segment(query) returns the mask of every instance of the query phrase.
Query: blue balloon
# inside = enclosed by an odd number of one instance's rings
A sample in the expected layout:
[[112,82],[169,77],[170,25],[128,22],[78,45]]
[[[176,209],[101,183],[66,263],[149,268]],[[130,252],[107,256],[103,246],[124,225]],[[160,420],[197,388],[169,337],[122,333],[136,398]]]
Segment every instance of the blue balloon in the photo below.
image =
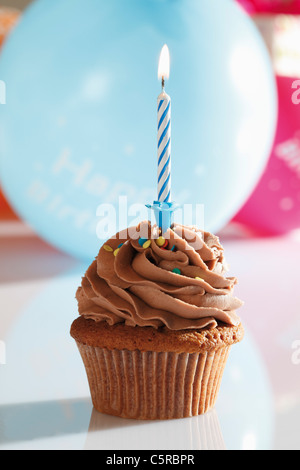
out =
[[1,144],[1,183],[14,208],[44,239],[67,253],[88,260],[93,258],[104,241],[96,230],[103,204],[113,204],[122,229],[125,208],[118,205],[120,196],[127,196],[129,203],[151,204],[157,197],[156,100],[161,90],[157,75],[159,52],[166,42],[171,52],[171,74],[165,89],[172,99],[172,201],[181,204],[204,204],[204,229],[217,232],[231,219],[248,198],[264,169],[273,140],[277,116],[276,86],[268,53],[261,37],[252,22],[232,0],[38,0],[29,7],[3,49],[0,60],[0,78],[6,85],[6,104],[0,106]]

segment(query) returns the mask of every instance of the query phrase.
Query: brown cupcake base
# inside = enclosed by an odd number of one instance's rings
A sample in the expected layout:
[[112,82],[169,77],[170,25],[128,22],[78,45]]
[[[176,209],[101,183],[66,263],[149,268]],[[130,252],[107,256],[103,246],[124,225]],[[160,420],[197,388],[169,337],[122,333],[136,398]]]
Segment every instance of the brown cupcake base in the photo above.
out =
[[165,327],[156,329],[152,327],[133,327],[120,323],[110,326],[105,321],[97,322],[91,319],[87,319],[81,316],[74,321],[71,327],[71,336],[78,342],[92,346],[109,349],[149,351],[164,352],[164,351],[182,353],[180,352],[196,353],[213,350],[231,345],[242,340],[244,333],[242,325],[232,326],[221,324],[215,328],[210,328],[183,330],[171,330]]
[[[153,350],[126,349],[119,349],[118,341],[119,337],[114,328],[103,323],[99,324],[81,318],[74,322],[71,329],[71,334],[75,339],[84,363],[89,383],[92,401],[95,409],[101,412],[125,418],[130,418],[143,420],[170,419],[189,417],[205,413],[214,407],[220,386],[223,373],[231,345],[242,339],[243,333],[242,327],[221,327],[223,332],[213,330],[202,331],[201,338],[206,338],[209,332],[209,341],[203,341],[198,344],[198,352],[179,351],[181,347],[172,342],[178,351],[156,351],[154,345]],[[168,332],[173,340],[175,335],[194,334],[190,332]],[[161,331],[149,331],[145,334],[155,335],[166,334]],[[131,333],[135,332],[135,338],[139,337],[139,330],[129,327]],[[107,347],[114,336],[116,348]],[[117,324],[118,330],[126,331],[127,327]],[[212,342],[211,337],[219,338],[218,342]],[[94,330],[92,335],[86,332],[90,329]],[[100,331],[110,333],[99,336]],[[94,337],[95,327],[98,331],[98,335]],[[184,340],[184,349],[187,349],[187,344]],[[196,348],[192,341],[192,349]],[[146,345],[149,349],[149,340]],[[145,348],[145,338],[143,344]],[[88,339],[90,344],[86,344]]]

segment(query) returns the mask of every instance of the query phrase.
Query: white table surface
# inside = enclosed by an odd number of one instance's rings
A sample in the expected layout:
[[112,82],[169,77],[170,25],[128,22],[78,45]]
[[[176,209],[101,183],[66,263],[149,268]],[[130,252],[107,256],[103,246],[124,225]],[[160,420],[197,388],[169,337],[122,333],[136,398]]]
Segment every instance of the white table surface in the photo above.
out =
[[87,265],[62,254],[41,240],[22,224],[14,222],[1,222],[0,230],[0,449],[80,449],[132,450],[263,449],[300,449],[300,278],[299,274],[300,254],[300,237],[297,233],[284,237],[250,239],[230,228],[225,231],[222,238],[232,275],[237,275],[240,280],[235,293],[247,303],[240,311],[246,332],[244,341],[232,348],[223,379],[216,407],[207,415],[179,420],[150,422],[126,420],[98,413],[93,410],[84,368],[74,341],[69,335],[70,324],[77,316],[75,292]]

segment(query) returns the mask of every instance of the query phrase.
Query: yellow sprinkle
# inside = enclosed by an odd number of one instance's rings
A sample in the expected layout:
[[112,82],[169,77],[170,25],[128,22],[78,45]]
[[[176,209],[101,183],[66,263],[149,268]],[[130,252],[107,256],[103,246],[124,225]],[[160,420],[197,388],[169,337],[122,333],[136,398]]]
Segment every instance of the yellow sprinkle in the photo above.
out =
[[118,256],[117,255],[120,250],[120,248],[118,248],[113,252],[114,256]]
[[103,245],[103,249],[108,252],[113,252],[113,248],[108,245]]
[[156,244],[160,247],[162,247],[165,243],[165,238],[161,236],[157,239],[156,240]]
[[196,280],[204,280],[200,277],[195,277]]
[[143,244],[143,248],[146,249],[149,247],[150,247],[151,243],[151,240],[148,240]]

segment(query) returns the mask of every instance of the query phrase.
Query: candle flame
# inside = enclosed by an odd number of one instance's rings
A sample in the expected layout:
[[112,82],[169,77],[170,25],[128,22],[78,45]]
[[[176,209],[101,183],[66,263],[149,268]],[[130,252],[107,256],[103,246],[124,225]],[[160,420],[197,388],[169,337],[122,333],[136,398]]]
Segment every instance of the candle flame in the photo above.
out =
[[169,79],[170,71],[170,55],[169,50],[167,45],[165,44],[162,49],[161,52],[159,61],[158,74],[158,78],[161,79]]

